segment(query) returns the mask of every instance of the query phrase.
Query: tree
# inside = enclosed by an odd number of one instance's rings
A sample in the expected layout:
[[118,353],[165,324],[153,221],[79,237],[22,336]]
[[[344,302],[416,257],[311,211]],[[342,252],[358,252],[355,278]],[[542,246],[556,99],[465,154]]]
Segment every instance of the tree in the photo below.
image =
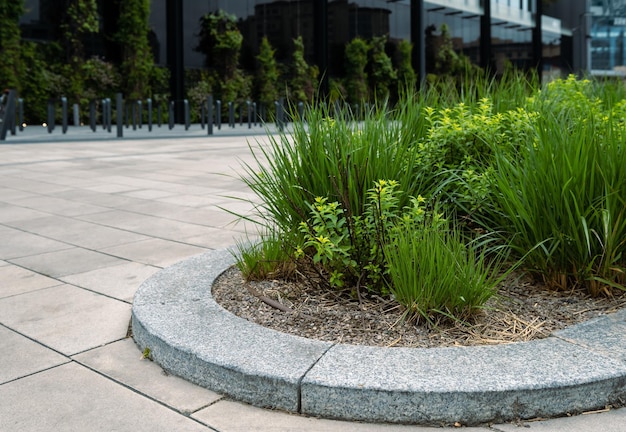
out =
[[250,90],[250,81],[239,67],[239,60],[243,38],[237,26],[235,16],[220,10],[214,13],[204,15],[200,20],[199,44],[195,49],[205,55],[205,64],[209,73],[209,78],[211,86],[215,95],[225,101],[241,101],[249,96]]
[[411,85],[415,83],[416,79],[416,74],[412,66],[412,52],[413,46],[408,40],[402,40],[397,44],[396,63],[397,77],[399,85]]
[[291,67],[290,96],[294,102],[311,102],[315,93],[317,77],[319,72],[316,66],[309,66],[304,57],[304,44],[301,36],[293,40],[294,48]]
[[368,76],[366,70],[368,62],[368,55],[369,47],[366,41],[358,37],[347,43],[345,49],[345,67],[346,71],[345,86],[348,101],[355,103],[361,103],[368,100]]
[[149,28],[150,0],[123,0],[120,5],[120,14],[118,22],[118,31],[116,37],[122,48],[122,56],[121,73],[123,81],[123,89],[127,98],[134,99],[142,99],[151,95],[151,83],[154,72],[154,62],[149,41]]
[[386,36],[373,37],[370,46],[370,70],[369,75],[371,83],[371,87],[374,91],[375,100],[381,102],[387,99],[389,95],[389,90],[398,77],[394,69],[390,58],[385,51]]
[[7,88],[15,88],[20,90],[20,78],[22,74],[22,66],[20,52],[21,33],[19,27],[19,19],[23,12],[23,0],[0,0],[0,53],[2,53],[0,60],[0,85]]
[[260,51],[256,58],[258,63],[258,67],[256,77],[256,94],[259,101],[266,106],[271,106],[275,100],[279,97],[278,85],[279,75],[278,67],[275,58],[275,52],[268,40],[267,37],[263,37],[260,46]]

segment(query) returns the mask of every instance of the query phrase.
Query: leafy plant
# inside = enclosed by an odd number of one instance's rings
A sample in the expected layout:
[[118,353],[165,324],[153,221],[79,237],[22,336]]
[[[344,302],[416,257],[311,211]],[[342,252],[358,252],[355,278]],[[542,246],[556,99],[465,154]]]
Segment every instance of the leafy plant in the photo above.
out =
[[347,100],[352,103],[363,103],[367,101],[369,96],[368,77],[366,70],[368,62],[368,58],[369,46],[367,42],[361,38],[356,37],[345,45],[345,71],[346,69],[345,85]]
[[317,85],[317,79],[319,72],[316,66],[309,66],[304,57],[304,44],[301,36],[298,36],[293,42],[294,48],[292,56],[291,69],[291,77],[289,81],[289,97],[294,102],[311,102],[315,93]]
[[19,26],[19,19],[23,12],[23,0],[0,0],[0,52],[2,52],[2,58],[0,62],[0,77],[2,77],[3,85],[8,88],[13,88],[20,89],[20,79],[22,75],[22,67],[20,53],[21,34]]
[[373,89],[375,100],[381,103],[385,102],[389,95],[390,90],[396,81],[397,75],[390,58],[385,51],[385,45],[387,41],[387,37],[382,36],[372,38],[370,45],[370,57],[369,74],[371,85]]
[[267,108],[273,107],[274,101],[278,100],[279,94],[278,88],[279,76],[278,68],[275,57],[275,51],[270,44],[267,37],[263,37],[259,49],[259,53],[257,57],[258,66],[256,74],[256,90],[257,100]]

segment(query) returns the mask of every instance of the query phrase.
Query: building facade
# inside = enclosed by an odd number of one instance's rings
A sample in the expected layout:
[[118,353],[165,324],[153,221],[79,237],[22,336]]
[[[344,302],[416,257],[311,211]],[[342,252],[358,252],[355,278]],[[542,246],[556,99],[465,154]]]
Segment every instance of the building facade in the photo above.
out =
[[[305,45],[305,56],[308,62],[317,65],[326,77],[341,76],[343,72],[343,51],[346,43],[356,37],[387,36],[391,44],[404,38],[414,43],[413,60],[416,71],[423,77],[431,69],[428,54],[446,26],[456,51],[465,55],[474,63],[499,74],[509,64],[525,69],[538,68],[544,80],[570,73],[590,73],[596,75],[626,75],[626,0],[323,0],[152,0],[151,10],[152,44],[157,63],[169,66],[175,79],[181,80],[185,69],[203,67],[204,56],[196,50],[201,16],[221,9],[235,16],[244,39],[241,60],[243,69],[252,70],[261,38],[266,35],[276,51],[278,61],[286,60],[291,53],[292,39],[301,35]],[[59,9],[54,0],[25,0],[26,12],[21,20],[23,37],[39,41],[52,39],[59,20]],[[104,56],[113,61],[119,56],[106,34],[107,28],[115,25],[115,1],[98,1],[104,35],[87,43],[87,53]],[[182,90],[173,90],[173,97]]]

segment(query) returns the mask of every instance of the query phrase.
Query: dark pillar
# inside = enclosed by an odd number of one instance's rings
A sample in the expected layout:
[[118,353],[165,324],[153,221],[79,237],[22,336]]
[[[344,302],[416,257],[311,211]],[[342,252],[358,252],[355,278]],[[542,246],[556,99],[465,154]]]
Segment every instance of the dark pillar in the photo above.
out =
[[480,66],[490,74],[495,73],[493,62],[492,47],[491,20],[491,0],[482,0],[483,8],[483,14],[480,20]]
[[329,92],[328,73],[328,0],[316,0],[313,2],[314,26],[314,40],[315,60],[320,72],[320,96],[323,97],[327,96]]
[[167,49],[167,63],[170,73],[170,92],[172,100],[175,102],[174,107],[175,119],[180,123],[184,122],[184,109],[183,105],[184,93],[184,65],[183,42],[183,0],[166,0],[166,13]]
[[421,84],[425,80],[426,76],[425,51],[425,19],[424,0],[411,0],[410,7],[411,42],[413,46],[412,55],[412,65],[418,78],[418,84]]
[[533,62],[533,63],[536,68],[537,78],[541,84],[543,65],[542,57],[543,55],[542,26],[542,19],[543,9],[542,0],[535,0],[535,25],[532,31]]

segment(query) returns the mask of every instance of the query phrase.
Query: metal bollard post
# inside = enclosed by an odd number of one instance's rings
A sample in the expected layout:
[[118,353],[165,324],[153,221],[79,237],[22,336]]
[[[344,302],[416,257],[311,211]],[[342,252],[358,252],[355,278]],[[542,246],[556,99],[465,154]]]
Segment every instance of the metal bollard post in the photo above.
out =
[[107,126],[106,117],[106,99],[102,99],[101,101],[102,117],[102,126],[103,130],[106,130],[106,124]]
[[62,108],[62,133],[64,134],[67,132],[68,124],[67,101],[67,98],[62,96],[61,100]]
[[209,95],[207,99],[207,123],[208,135],[212,135],[213,133],[213,95]]
[[304,104],[301,100],[298,104],[298,110],[299,120],[302,121],[303,121],[304,117]]
[[80,126],[80,120],[79,105],[77,104],[73,104],[73,122],[74,126]]
[[255,102],[253,102],[253,119],[254,125],[256,128],[257,124],[257,103]]
[[276,125],[279,131],[283,131],[281,115],[281,109],[280,111],[281,106],[279,102],[277,101],[275,101],[276,119]]
[[221,121],[222,123],[221,116],[221,100],[217,100],[216,103],[216,110],[217,124],[218,130],[221,130]]
[[169,108],[168,116],[169,124],[169,128],[170,130],[174,128],[174,107],[175,103],[174,101],[170,101]]
[[132,101],[130,106],[131,122],[133,127],[133,131],[137,129],[137,101]]
[[152,102],[151,98],[146,99],[148,114],[148,131],[151,132],[152,130],[152,120],[153,122],[152,115]]
[[124,111],[122,95],[121,93],[117,93],[116,96],[116,103],[117,125],[117,137],[122,139],[123,135],[123,109]]
[[229,127],[233,127],[235,126],[234,117],[234,109],[233,102],[228,102],[229,116]]
[[240,126],[243,126],[243,104],[240,104],[239,107],[239,114]]
[[52,133],[54,129],[55,125],[55,110],[54,101],[49,99],[48,104],[47,116],[48,118],[47,125],[48,133]]
[[157,109],[157,117],[158,127],[160,128],[162,124],[162,105],[160,102]]
[[138,128],[140,128],[141,130],[143,123],[143,105],[141,100],[138,100],[137,102],[138,114]]
[[183,100],[184,108],[185,126],[185,130],[188,130],[190,125],[190,118],[189,103],[187,99],[185,99]]
[[200,119],[201,129],[204,130],[205,126],[206,107],[205,103],[201,103],[200,106]]
[[252,116],[251,107],[251,103],[249,100],[246,102],[247,106],[247,112],[248,124],[248,128],[251,129],[252,123]]
[[18,118],[19,130],[22,131],[24,130],[24,102],[23,98],[19,98],[18,101]]
[[106,101],[106,105],[107,115],[106,114],[107,120],[107,132],[111,133],[112,125],[112,106],[111,99],[107,97]]
[[96,132],[96,116],[95,101],[90,99],[89,106],[90,127],[93,132]]

